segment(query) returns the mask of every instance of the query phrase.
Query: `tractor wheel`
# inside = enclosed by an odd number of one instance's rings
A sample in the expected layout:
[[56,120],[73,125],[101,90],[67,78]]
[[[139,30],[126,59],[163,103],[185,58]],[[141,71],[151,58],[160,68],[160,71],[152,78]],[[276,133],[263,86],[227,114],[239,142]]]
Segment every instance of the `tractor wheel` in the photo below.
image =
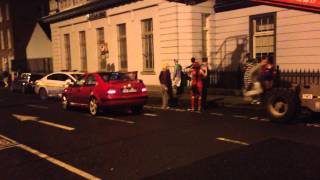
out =
[[300,102],[299,101],[298,96],[294,91],[287,89],[273,89],[266,94],[265,101],[265,109],[268,116],[273,122],[280,122],[278,123],[287,122],[293,120],[295,116],[299,111]]

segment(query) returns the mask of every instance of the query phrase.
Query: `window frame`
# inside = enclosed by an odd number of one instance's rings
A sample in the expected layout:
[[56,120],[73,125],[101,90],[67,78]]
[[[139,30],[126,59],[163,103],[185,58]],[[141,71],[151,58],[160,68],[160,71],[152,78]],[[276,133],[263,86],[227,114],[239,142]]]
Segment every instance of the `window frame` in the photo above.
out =
[[68,33],[64,34],[64,43],[65,59],[64,57],[65,61],[66,70],[71,71],[72,67],[71,49],[71,42],[70,35],[71,34]]
[[[128,56],[127,39],[127,31],[126,24],[124,23],[117,25],[118,37],[118,51],[119,67],[120,71],[127,71],[128,69]],[[124,27],[124,34],[121,34],[121,27]],[[122,46],[123,45],[125,46]],[[125,49],[122,49],[123,48]],[[123,53],[125,54],[122,54]]]
[[81,68],[81,72],[82,71],[86,72],[88,67],[87,55],[87,51],[86,36],[86,31],[79,31],[79,37],[80,53]]
[[[249,29],[250,41],[249,46],[250,52],[253,58],[256,58],[256,53],[255,38],[264,36],[273,35],[273,63],[276,64],[276,45],[277,27],[277,14],[276,12],[272,12],[270,13],[265,13],[261,14],[253,15],[249,17]],[[256,31],[256,25],[254,24],[254,20],[258,18],[267,17],[272,15],[273,19],[273,24],[274,26],[272,32],[271,29],[268,33],[268,31],[255,33]]]
[[[145,19],[141,20],[141,29],[142,47],[143,65],[143,71],[146,72],[154,72],[154,34],[153,19],[151,18],[147,18],[149,19]],[[150,26],[149,28],[146,26]],[[148,46],[148,47],[145,46],[149,45]],[[150,32],[149,30],[150,28]]]
[[[107,68],[107,62],[106,55],[102,55],[102,53],[101,46],[105,46],[105,31],[104,27],[98,27],[100,28],[96,28],[97,45],[97,51],[99,70],[106,70]],[[107,48],[106,46],[105,48]]]

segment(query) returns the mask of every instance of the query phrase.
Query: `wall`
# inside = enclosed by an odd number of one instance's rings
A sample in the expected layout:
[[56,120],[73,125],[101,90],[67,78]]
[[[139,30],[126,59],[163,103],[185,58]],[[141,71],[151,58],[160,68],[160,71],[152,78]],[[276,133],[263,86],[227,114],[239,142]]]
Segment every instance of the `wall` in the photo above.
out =
[[[54,71],[58,71],[65,68],[65,60],[63,35],[67,33],[71,33],[71,49],[72,69],[80,70],[81,65],[80,60],[79,31],[86,31],[87,41],[88,72],[98,71],[96,28],[104,27],[105,31],[105,39],[108,44],[109,54],[108,63],[114,63],[116,70],[119,70],[117,32],[117,24],[126,23],[127,30],[128,62],[128,71],[139,71],[139,78],[143,79],[146,84],[151,85],[158,85],[158,75],[160,71],[162,63],[167,63],[172,66],[175,58],[179,59],[183,66],[187,66],[190,62],[190,58],[194,56],[200,59],[201,45],[201,13],[213,13],[213,0],[193,6],[188,6],[184,4],[165,1],[166,0],[144,0],[105,10],[108,17],[97,20],[89,21],[83,16],[51,24],[53,63]],[[141,36],[141,20],[150,18],[153,18],[154,52],[154,72],[143,73],[142,41]],[[210,37],[208,39],[210,55],[213,48],[213,31],[209,30]]]
[[230,64],[234,64],[238,63],[231,60],[237,60],[244,57],[240,54],[238,59],[232,59],[232,56],[239,44],[244,44],[244,51],[249,50],[249,41],[245,41],[244,39],[249,40],[249,16],[271,12],[277,12],[276,29],[276,63],[283,69],[320,69],[320,61],[317,60],[320,58],[320,14],[289,9],[262,5],[260,6],[252,7],[218,13],[216,14],[213,28],[215,28],[216,33],[214,67],[216,68],[229,66]]

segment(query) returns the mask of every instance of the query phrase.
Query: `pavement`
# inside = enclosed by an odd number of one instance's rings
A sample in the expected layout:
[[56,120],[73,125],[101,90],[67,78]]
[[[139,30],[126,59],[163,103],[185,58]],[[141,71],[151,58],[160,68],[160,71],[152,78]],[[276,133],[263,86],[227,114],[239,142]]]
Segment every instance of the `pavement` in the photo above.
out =
[[[250,102],[244,100],[240,90],[233,90],[219,89],[209,88],[208,91],[207,99],[208,109],[214,108],[218,106],[221,107],[234,107],[238,108],[255,109],[260,109],[263,107],[255,105],[251,105]],[[156,86],[147,86],[149,98],[152,103],[161,104],[161,96],[160,87]],[[178,106],[184,107],[185,108],[190,107],[190,102],[191,90],[189,87],[183,94],[178,97]]]

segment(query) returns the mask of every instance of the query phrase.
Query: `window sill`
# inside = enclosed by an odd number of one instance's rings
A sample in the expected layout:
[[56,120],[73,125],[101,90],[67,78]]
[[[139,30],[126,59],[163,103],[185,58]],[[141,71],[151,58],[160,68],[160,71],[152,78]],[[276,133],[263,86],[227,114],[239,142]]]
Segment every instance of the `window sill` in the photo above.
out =
[[144,75],[155,75],[157,74],[153,71],[143,71],[139,74]]

